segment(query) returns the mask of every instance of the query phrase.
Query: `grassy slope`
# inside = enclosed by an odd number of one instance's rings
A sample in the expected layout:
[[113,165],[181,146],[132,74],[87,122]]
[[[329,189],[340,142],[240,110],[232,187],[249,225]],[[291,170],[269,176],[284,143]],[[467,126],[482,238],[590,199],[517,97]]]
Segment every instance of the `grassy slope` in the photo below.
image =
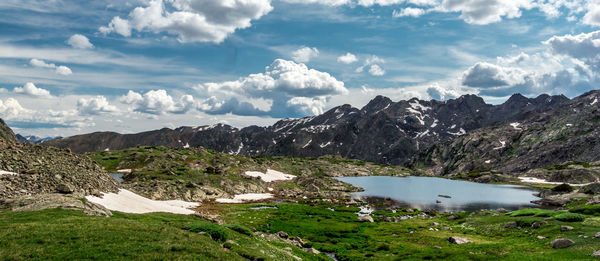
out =
[[[278,209],[250,210],[248,206],[220,206],[225,214],[229,222],[235,222],[254,227],[259,230],[272,232],[283,231],[287,232],[292,236],[299,236],[311,241],[311,245],[322,251],[335,252],[340,260],[362,260],[369,257],[378,260],[432,259],[459,260],[471,259],[476,260],[495,260],[499,259],[518,260],[580,260],[591,259],[591,253],[599,249],[600,239],[593,238],[596,232],[600,232],[600,218],[588,216],[585,222],[561,222],[551,217],[540,217],[528,216],[512,217],[506,213],[494,217],[492,213],[478,212],[470,217],[467,212],[459,214],[462,218],[448,222],[448,213],[431,219],[415,218],[394,223],[388,222],[362,223],[356,222],[356,215],[352,213],[328,210],[326,205],[320,206],[312,206],[296,204],[278,204]],[[560,237],[565,237],[576,241],[575,245],[569,248],[557,250],[551,248],[550,241]],[[459,236],[471,239],[475,243],[463,245],[452,245],[446,240],[450,236]],[[522,228],[504,228],[503,225],[515,220]],[[529,226],[535,221],[549,223],[538,229],[533,229]],[[573,231],[561,232],[560,225],[569,225],[575,227]],[[403,214],[381,211],[378,214],[388,215]],[[452,227],[450,231],[442,231],[441,227]],[[440,226],[430,226],[434,222],[439,222]],[[589,238],[579,237],[578,231]],[[536,236],[544,236],[548,239],[537,239]],[[428,228],[436,228],[440,231],[433,231]],[[438,245],[442,249],[434,249]]]
[[[296,260],[283,249],[291,245],[248,236],[226,229],[227,237],[238,245],[227,252],[222,246],[222,242],[213,241],[209,236],[184,230],[185,226],[201,219],[190,216],[160,213],[139,215],[117,213],[109,218],[88,216],[78,211],[55,209],[50,210],[27,212],[14,212],[6,211],[0,212],[0,260],[21,260],[25,259],[52,260],[90,259],[107,260],[131,259],[154,260],[245,260],[245,257],[268,260]],[[293,254],[307,260],[315,260],[322,259],[294,247]]]

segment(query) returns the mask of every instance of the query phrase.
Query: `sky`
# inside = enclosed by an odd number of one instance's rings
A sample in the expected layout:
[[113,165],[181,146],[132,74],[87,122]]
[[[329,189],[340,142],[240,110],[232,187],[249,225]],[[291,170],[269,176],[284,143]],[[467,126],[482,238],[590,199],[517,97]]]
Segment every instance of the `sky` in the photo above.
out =
[[67,136],[98,131],[129,133],[168,127],[197,126],[224,123],[239,127],[252,125],[267,126],[280,119],[317,115],[343,103],[361,108],[377,95],[384,95],[395,101],[412,98],[446,100],[466,94],[478,94],[491,104],[502,103],[515,92],[531,97],[544,93],[574,97],[597,87],[600,74],[600,0],[127,0],[2,0],[0,4],[0,115],[15,132],[25,135],[50,136]]

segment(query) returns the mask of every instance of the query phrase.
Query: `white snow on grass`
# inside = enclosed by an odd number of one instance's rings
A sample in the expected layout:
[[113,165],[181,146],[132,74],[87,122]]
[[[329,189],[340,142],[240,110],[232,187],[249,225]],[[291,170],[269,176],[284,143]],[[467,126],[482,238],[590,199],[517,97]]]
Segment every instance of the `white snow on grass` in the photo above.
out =
[[116,171],[119,173],[131,173],[132,171],[132,169],[120,169]]
[[520,123],[516,122],[514,123],[510,123],[510,127],[511,126],[516,130],[521,130],[523,129],[519,127],[520,125]]
[[598,98],[595,98],[590,104],[590,105],[594,105],[594,104],[598,103]]
[[189,143],[187,143],[182,147],[185,148],[190,148],[190,147]]
[[19,175],[16,173],[7,171],[1,170],[0,171],[0,175]]
[[[542,184],[559,185],[564,183],[566,182],[551,182],[544,180],[546,179],[541,179],[533,177],[518,177],[520,181],[525,183]],[[583,186],[595,183],[596,182],[593,182],[589,183],[580,184],[570,183],[565,183],[573,186]]]
[[264,182],[283,181],[291,180],[295,178],[296,178],[296,176],[288,174],[283,173],[275,170],[268,169],[266,173],[255,171],[246,171],[245,174],[246,176],[255,177],[260,177]]
[[331,140],[330,142],[328,142],[324,144],[323,144],[318,145],[322,148],[324,148],[332,144]]
[[146,198],[124,189],[120,189],[118,193],[103,193],[103,197],[89,196],[84,197],[89,201],[101,205],[110,210],[136,214],[140,214],[158,212],[164,212],[178,214],[192,214],[196,211],[189,209],[191,208],[199,206],[199,203],[189,202],[179,200],[159,201]]
[[247,193],[249,194],[245,194],[235,195],[233,199],[221,198],[214,200],[219,203],[234,204],[242,203],[250,201],[258,201],[273,198],[273,194],[267,193]]

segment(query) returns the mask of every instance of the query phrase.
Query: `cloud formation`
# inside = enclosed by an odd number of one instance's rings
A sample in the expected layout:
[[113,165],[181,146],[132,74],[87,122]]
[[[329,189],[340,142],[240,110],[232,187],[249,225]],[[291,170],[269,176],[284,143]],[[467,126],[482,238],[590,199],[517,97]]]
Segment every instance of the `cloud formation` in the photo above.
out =
[[317,48],[305,47],[301,47],[293,52],[291,58],[295,61],[299,63],[305,63],[309,62],[312,58],[316,57],[319,55],[319,51]]
[[[206,83],[196,86],[197,92],[215,96],[202,103],[201,109],[207,112],[234,113],[240,108],[246,108],[254,115],[262,114],[277,117],[302,116],[322,112],[325,107],[325,100],[334,95],[349,93],[343,83],[327,73],[308,68],[305,64],[280,59],[276,59],[271,65],[266,67],[265,73],[251,74],[236,81],[214,83]],[[246,98],[270,100],[272,104],[270,111],[259,110],[256,105],[252,111],[249,107],[250,102]]]
[[98,115],[106,113],[110,113],[119,112],[116,106],[110,105],[107,99],[103,96],[97,96],[90,98],[82,98],[78,100],[77,105],[77,110],[80,115],[88,116],[86,115]]
[[143,95],[131,90],[125,95],[120,98],[120,102],[134,106],[133,107],[133,111],[156,115],[163,115],[168,113],[177,114],[184,113],[196,107],[195,99],[190,95],[182,95],[177,103],[172,96],[168,94],[166,90],[161,89],[159,90],[152,90],[147,92]]
[[65,66],[57,66],[56,64],[50,63],[46,63],[45,61],[38,59],[31,59],[29,64],[35,67],[46,68],[55,69],[55,73],[59,74],[60,75],[67,76],[72,74],[72,70],[69,67]]
[[66,42],[74,48],[81,49],[89,49],[94,47],[94,46],[89,40],[87,37],[80,34],[73,34]]
[[26,95],[38,97],[51,97],[50,92],[47,90],[40,88],[36,87],[33,83],[29,82],[22,87],[15,87],[13,90],[14,93],[24,94]]
[[133,29],[139,32],[165,33],[177,36],[178,42],[206,42],[221,43],[236,30],[251,27],[251,21],[261,18],[272,10],[271,0],[231,0],[227,1],[217,0],[151,0],[145,7],[136,7],[125,20],[119,17],[114,17],[108,26],[99,27],[100,32],[107,34],[115,32],[125,37],[130,37]]
[[338,57],[337,60],[338,62],[346,64],[350,64],[358,61],[357,57],[353,54],[348,52],[344,55]]

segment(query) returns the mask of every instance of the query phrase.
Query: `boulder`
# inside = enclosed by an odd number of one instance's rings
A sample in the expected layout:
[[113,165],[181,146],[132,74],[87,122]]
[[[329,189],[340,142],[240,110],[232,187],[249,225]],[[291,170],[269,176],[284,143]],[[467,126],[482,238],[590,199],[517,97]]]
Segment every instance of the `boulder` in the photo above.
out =
[[573,245],[575,243],[572,240],[564,238],[559,238],[557,239],[553,240],[551,244],[554,249],[560,249],[569,247]]
[[600,232],[598,232],[595,234],[595,238],[600,238]]
[[368,222],[373,223],[374,221],[373,217],[370,216],[370,215],[367,215],[363,216],[359,216],[358,219],[359,222]]
[[503,225],[504,228],[516,228],[518,225],[516,221],[512,221],[510,222],[509,222]]
[[533,222],[531,226],[533,229],[537,229],[541,227],[541,224],[538,222]]
[[71,185],[64,183],[62,183],[56,186],[56,191],[63,194],[72,194],[74,191],[73,187]]
[[573,228],[572,226],[561,225],[560,230],[563,232],[569,231],[574,229]]
[[509,211],[503,208],[500,208],[495,211],[498,213],[506,213]]
[[599,258],[600,258],[600,250],[597,251],[596,250],[593,254],[592,252],[592,257]]
[[286,232],[280,231],[276,233],[277,236],[284,239],[287,239],[289,236]]
[[453,220],[459,219],[459,217],[454,215],[450,215],[452,216],[448,216],[447,219],[448,220],[452,221]]
[[309,248],[308,250],[307,248],[307,252],[313,254],[318,254],[316,255],[320,254],[320,251],[317,250],[313,248]]
[[592,183],[581,188],[579,191],[580,192],[588,194],[596,195],[600,194],[600,183]]
[[451,243],[460,245],[461,244],[465,244],[470,243],[472,242],[468,239],[460,237],[454,236],[448,238],[448,241]]

